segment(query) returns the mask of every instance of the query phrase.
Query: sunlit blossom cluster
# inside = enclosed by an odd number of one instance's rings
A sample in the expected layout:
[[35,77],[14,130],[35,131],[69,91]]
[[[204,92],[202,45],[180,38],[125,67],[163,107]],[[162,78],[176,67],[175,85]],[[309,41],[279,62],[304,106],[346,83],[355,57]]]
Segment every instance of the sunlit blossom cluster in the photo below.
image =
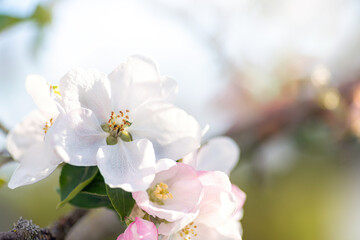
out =
[[222,239],[226,240],[241,239],[242,231],[239,221],[242,217],[242,208],[246,195],[236,186],[231,184],[228,175],[239,159],[239,150],[234,141],[226,137],[217,137],[206,141],[202,140],[204,133],[196,119],[174,104],[178,88],[176,82],[170,78],[161,75],[153,60],[145,56],[132,56],[108,75],[95,70],[73,69],[60,79],[59,86],[54,86],[48,83],[40,76],[32,75],[27,78],[26,87],[38,108],[27,115],[8,135],[7,144],[9,152],[19,163],[9,182],[8,187],[13,188],[34,183],[47,177],[60,165],[66,164],[82,167],[96,166],[104,180],[105,184],[111,188],[121,189],[132,194],[135,204],[130,215],[126,217],[128,228],[119,236],[117,240],[141,239],[146,240],[159,239],[168,240]]

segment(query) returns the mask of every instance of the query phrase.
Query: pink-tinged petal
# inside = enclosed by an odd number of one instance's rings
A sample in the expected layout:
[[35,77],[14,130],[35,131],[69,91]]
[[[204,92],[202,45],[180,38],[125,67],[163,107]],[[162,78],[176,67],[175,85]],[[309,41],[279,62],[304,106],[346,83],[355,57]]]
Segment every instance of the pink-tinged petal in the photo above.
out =
[[45,142],[41,142],[31,146],[23,155],[19,160],[20,164],[13,174],[9,182],[8,186],[13,189],[22,186],[34,183],[39,181],[45,178],[51,174],[62,161],[58,156],[56,156],[50,146],[48,146]]
[[203,146],[200,149],[197,156],[197,165],[196,169],[206,171],[220,171],[224,172],[229,175],[234,166],[237,164],[239,158],[240,152],[239,148],[235,141],[228,137],[218,137],[210,140]]
[[169,78],[163,77],[161,76],[155,63],[151,58],[144,56],[137,55],[128,58],[127,62],[122,64],[115,69],[108,77],[110,80],[111,85],[113,106],[115,111],[126,109],[135,109],[146,102],[159,100],[174,101],[177,91],[177,85],[175,81]]
[[58,112],[56,104],[51,94],[50,84],[48,84],[42,76],[36,75],[29,75],[26,80],[25,86],[27,91],[32,98],[35,103],[40,111],[47,113],[51,115],[56,115],[60,112]]
[[121,188],[128,192],[141,191],[146,190],[154,178],[156,169],[155,154],[151,142],[145,139],[142,139],[129,142],[122,142],[120,139],[118,145],[112,145],[102,146],[99,150],[97,156],[97,163],[100,171],[105,181],[110,187],[117,188]]
[[106,145],[106,137],[109,135],[101,129],[101,124],[92,111],[84,108],[75,109],[66,114],[58,124],[57,130],[54,137],[55,147],[57,154],[67,163],[78,166],[93,166],[97,164],[96,159],[96,155],[100,147]]
[[168,221],[175,221],[180,219],[189,214],[194,214],[198,209],[199,202],[201,201],[203,188],[201,183],[198,179],[196,172],[193,168],[185,164],[177,163],[176,165],[167,170],[157,173],[154,180],[149,188],[154,188],[157,184],[162,183],[166,184],[168,186],[168,190],[172,197],[165,200],[163,205],[150,201],[147,191],[135,192],[134,191],[133,196],[138,206],[151,215],[156,216],[162,219],[166,219]]
[[46,122],[50,120],[50,116],[46,115],[39,110],[35,110],[23,118],[20,123],[15,126],[15,128],[10,131],[7,137],[7,148],[10,153],[15,159],[19,159],[29,147],[44,140],[45,133],[44,129]]
[[166,158],[177,160],[192,152],[198,148],[200,144],[201,133],[199,124],[195,119],[184,111],[171,104],[167,104],[162,102],[153,103],[144,105],[136,110],[133,114],[133,123],[128,130],[132,135],[134,139],[139,138],[147,138],[153,143],[157,159]]
[[199,178],[202,183],[204,187],[204,196],[200,204],[200,212],[197,221],[209,226],[215,227],[227,221],[232,217],[235,212],[237,208],[237,201],[234,195],[231,191],[231,183],[228,177],[225,173],[218,171],[214,172],[203,172],[199,174]]
[[246,195],[240,188],[233,184],[232,185],[232,192],[234,195],[236,199],[237,203],[237,209],[234,215],[234,217],[236,220],[240,220],[241,219],[243,214],[243,210],[242,209],[246,199]]
[[128,226],[124,233],[120,235],[117,239],[118,240],[158,240],[158,232],[155,225],[151,222],[140,218],[136,218],[135,221]]
[[64,105],[64,107],[67,112],[73,109],[82,108],[80,107],[87,108],[94,112],[96,116],[100,121],[105,122],[107,121],[112,111],[113,111],[110,98],[110,84],[105,74],[93,69],[86,70],[82,69],[76,69],[67,73],[61,80],[59,85]]

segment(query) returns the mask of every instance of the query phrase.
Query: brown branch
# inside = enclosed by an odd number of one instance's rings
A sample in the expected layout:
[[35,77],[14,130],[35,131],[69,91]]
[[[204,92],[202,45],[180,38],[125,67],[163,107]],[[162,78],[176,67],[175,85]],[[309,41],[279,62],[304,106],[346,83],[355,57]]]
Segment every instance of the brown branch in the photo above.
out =
[[9,129],[6,127],[0,122],[0,129],[6,136],[9,132]]
[[64,240],[66,236],[69,232],[72,227],[88,212],[88,210],[82,209],[76,209],[69,214],[61,218],[57,221],[53,223],[50,227],[40,229],[40,227],[34,224],[33,224],[31,220],[25,220],[21,218],[14,225],[13,231],[5,232],[0,232],[0,240],[18,240],[22,239],[27,240],[35,239],[44,240]]

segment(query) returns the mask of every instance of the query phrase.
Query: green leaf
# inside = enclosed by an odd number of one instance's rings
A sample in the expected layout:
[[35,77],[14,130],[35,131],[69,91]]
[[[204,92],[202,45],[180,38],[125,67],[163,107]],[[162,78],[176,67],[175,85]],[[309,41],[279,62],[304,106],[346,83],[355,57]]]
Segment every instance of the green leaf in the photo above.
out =
[[114,208],[118,214],[121,220],[124,221],[125,217],[130,215],[135,203],[134,199],[132,198],[132,194],[123,190],[120,188],[112,188],[107,185],[106,184],[106,188],[108,196]]
[[91,183],[86,186],[82,191],[82,192],[89,193],[100,196],[105,196],[107,197],[106,185],[104,181],[104,179],[99,171],[98,172],[94,178],[91,182]]
[[69,201],[69,203],[75,206],[83,208],[93,208],[106,207],[110,207],[113,205],[108,197],[109,196],[103,196],[89,193],[83,192],[78,193],[73,199]]
[[63,207],[66,203],[72,199],[83,189],[93,180],[98,172],[98,167],[80,167],[67,164],[63,166],[60,177],[60,192],[61,202],[57,206],[57,208]]

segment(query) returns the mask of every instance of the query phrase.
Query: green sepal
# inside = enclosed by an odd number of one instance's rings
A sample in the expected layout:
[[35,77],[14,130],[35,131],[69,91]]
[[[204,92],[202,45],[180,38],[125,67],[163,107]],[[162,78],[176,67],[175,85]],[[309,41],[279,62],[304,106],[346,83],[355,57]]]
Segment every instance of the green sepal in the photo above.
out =
[[112,188],[107,185],[106,184],[106,188],[108,196],[114,208],[118,214],[121,221],[122,221],[126,220],[124,219],[129,216],[134,206],[135,202],[130,192],[127,192],[120,188]]

